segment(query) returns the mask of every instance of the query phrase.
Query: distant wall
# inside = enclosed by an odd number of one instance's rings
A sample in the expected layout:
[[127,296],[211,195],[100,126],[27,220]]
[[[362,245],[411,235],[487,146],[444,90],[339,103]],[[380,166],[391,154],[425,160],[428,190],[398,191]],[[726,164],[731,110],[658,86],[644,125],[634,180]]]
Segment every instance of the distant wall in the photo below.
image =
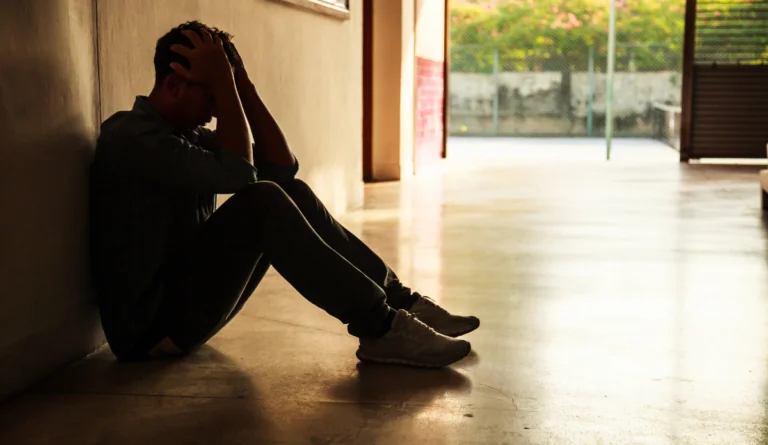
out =
[[[587,130],[589,75],[585,72],[564,73],[560,72],[503,72],[496,76],[489,74],[451,73],[449,82],[450,112],[449,121],[451,134],[492,134],[494,130],[494,100],[498,92],[498,130],[501,135],[585,135]],[[653,103],[680,103],[681,93],[680,74],[670,71],[658,72],[616,73],[614,77],[614,93],[613,112],[616,119],[616,131],[622,135],[649,136],[653,135]],[[606,74],[596,73],[594,77],[593,120],[594,135],[600,135],[604,128],[606,103]]]
[[446,0],[416,0],[416,76],[415,145],[415,171],[428,166],[441,158],[443,149],[443,110],[445,95],[444,66],[445,52],[445,14]]

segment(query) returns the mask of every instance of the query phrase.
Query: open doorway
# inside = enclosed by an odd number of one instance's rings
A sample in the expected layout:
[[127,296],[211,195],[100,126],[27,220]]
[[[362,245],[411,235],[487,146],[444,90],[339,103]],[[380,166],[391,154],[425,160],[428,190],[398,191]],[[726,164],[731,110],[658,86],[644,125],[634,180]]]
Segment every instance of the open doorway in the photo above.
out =
[[[476,144],[476,138],[496,138],[495,145],[507,145],[523,155],[563,161],[570,157],[605,159],[605,139],[608,81],[609,3],[601,0],[449,0],[450,52],[448,131],[451,137],[450,146]],[[613,151],[616,158],[666,160],[673,163],[679,159],[683,47],[685,19],[685,0],[616,0],[615,71],[613,78]]]
[[446,156],[446,81],[447,47],[446,28],[447,0],[400,0],[384,1],[364,0],[363,5],[363,177],[366,182],[403,179],[427,169]]

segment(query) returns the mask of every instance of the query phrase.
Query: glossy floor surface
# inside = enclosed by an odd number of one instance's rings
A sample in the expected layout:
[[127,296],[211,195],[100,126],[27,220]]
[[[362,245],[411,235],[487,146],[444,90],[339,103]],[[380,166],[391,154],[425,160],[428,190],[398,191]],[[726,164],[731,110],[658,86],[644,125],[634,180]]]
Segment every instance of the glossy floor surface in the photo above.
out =
[[409,283],[453,311],[478,315],[484,324],[469,336],[475,354],[451,368],[435,371],[359,365],[355,357],[356,341],[345,334],[345,327],[308,303],[272,272],[240,317],[197,354],[180,361],[140,364],[117,364],[106,350],[59,373],[36,388],[0,407],[0,444],[414,444],[755,444],[768,442],[768,276],[766,230],[759,207],[758,167],[677,164],[674,151],[649,141],[618,141],[612,162],[605,163],[600,141],[462,139],[451,142],[451,160],[407,183],[369,185],[364,209],[339,218],[374,247]]

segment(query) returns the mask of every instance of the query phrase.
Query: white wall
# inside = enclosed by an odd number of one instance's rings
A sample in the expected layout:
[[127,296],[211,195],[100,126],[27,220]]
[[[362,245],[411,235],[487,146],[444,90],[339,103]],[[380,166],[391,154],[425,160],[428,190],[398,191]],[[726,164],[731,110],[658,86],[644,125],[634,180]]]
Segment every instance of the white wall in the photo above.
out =
[[[502,87],[510,94],[516,91],[522,100],[529,99],[531,103],[525,105],[534,112],[548,113],[557,111],[557,104],[552,100],[541,100],[543,95],[551,99],[555,96],[546,94],[553,92],[557,94],[562,82],[562,72],[504,72],[498,74],[498,79],[491,74],[450,73],[450,88],[451,110],[461,113],[491,114],[495,92],[498,87]],[[644,112],[650,103],[671,101],[679,103],[681,97],[680,74],[671,71],[657,72],[614,73],[614,112],[617,116]],[[588,72],[574,72],[571,78],[571,90],[570,99],[574,114],[580,117],[586,116],[588,91]],[[595,83],[594,112],[605,112],[606,75],[602,73],[595,73]]]
[[416,0],[416,57],[437,61],[444,61],[445,51],[444,45],[445,43],[445,4],[446,0]]

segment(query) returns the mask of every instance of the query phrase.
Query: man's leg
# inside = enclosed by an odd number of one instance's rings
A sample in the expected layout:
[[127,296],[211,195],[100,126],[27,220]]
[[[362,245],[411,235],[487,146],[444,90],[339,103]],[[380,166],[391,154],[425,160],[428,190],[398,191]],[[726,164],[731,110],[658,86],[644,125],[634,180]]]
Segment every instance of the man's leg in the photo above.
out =
[[386,304],[386,296],[383,290],[321,239],[283,189],[271,182],[259,182],[232,196],[205,224],[199,237],[172,267],[167,277],[166,296],[162,320],[167,323],[163,345],[168,342],[183,352],[189,352],[209,339],[237,313],[271,264],[306,298],[348,325],[349,332],[360,338],[357,358],[368,361],[429,367],[442,367],[458,361],[470,353],[471,347],[468,342],[440,335],[405,310],[395,311]]
[[198,238],[172,265],[167,279],[166,292],[168,299],[163,318],[168,321],[168,336],[181,350],[191,350],[205,342],[230,320],[248,296],[245,291],[254,288],[270,264],[306,298],[347,325],[351,334],[362,338],[375,337],[385,331],[395,312],[386,303],[386,295],[381,288],[324,242],[312,228],[294,203],[279,186],[270,182],[258,182],[229,198],[206,222]]
[[390,267],[364,243],[351,233],[332,217],[326,208],[306,183],[297,179],[292,179],[278,183],[294,201],[315,230],[329,245],[384,289],[387,295],[387,303],[394,308],[407,310],[441,334],[453,337],[459,336],[473,331],[479,327],[480,321],[477,317],[456,315],[450,313],[438,305],[432,300],[419,294],[404,286]]
[[386,291],[388,304],[395,309],[409,309],[416,300],[416,296],[412,293],[410,289],[404,286],[395,273],[379,256],[335,219],[306,183],[297,178],[278,183],[293,200],[314,229],[326,243]]
[[271,265],[266,257],[262,256],[248,282],[245,287],[241,297],[230,314],[227,320],[227,323],[237,315],[252,295],[268,271]]

